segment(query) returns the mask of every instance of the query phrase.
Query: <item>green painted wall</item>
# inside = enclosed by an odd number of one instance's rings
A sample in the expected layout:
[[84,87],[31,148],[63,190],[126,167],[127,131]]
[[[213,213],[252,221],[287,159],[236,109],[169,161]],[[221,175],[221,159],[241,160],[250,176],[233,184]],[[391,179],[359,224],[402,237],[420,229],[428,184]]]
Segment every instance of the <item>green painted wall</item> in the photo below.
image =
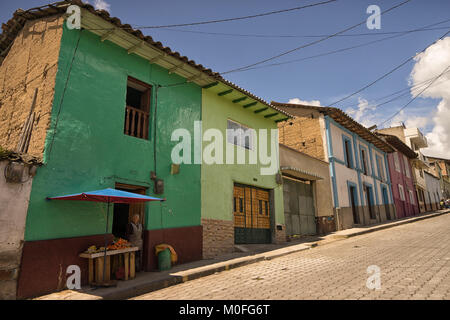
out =
[[[233,199],[233,187],[234,183],[239,183],[274,190],[275,221],[280,224],[284,224],[284,214],[282,186],[276,184],[275,175],[260,175],[261,164],[255,164],[254,165],[248,164],[237,165],[215,164],[209,165],[203,164],[201,170],[202,214],[202,218],[225,220],[231,221],[233,217],[232,203]],[[272,120],[264,118],[261,114],[257,115],[251,109],[245,109],[241,106],[233,103],[224,97],[220,97],[215,93],[207,89],[203,89],[202,102],[202,127],[203,133],[210,128],[220,129],[224,138],[224,148],[226,144],[226,139],[227,119],[233,120],[254,129],[277,129],[276,123]],[[203,148],[210,143],[208,142],[203,142]],[[249,150],[245,150],[247,160]],[[270,150],[270,141],[268,141],[268,150]]]
[[[165,194],[157,196],[168,198],[163,204],[153,203],[147,205],[146,229],[154,229],[200,225],[201,204],[200,175],[200,165],[184,166],[178,175],[170,175],[171,150],[175,143],[170,141],[172,130],[181,127],[189,129],[193,137],[193,122],[201,118],[201,88],[193,83],[164,88],[165,85],[181,83],[184,79],[176,75],[169,75],[168,71],[141,58],[107,41],[101,42],[99,37],[87,31],[69,30],[64,26],[52,113],[52,121],[47,135],[44,156],[45,165],[39,169],[34,179],[30,200],[25,237],[27,241],[101,234],[105,232],[106,205],[97,203],[66,201],[46,201],[45,197],[113,187],[118,182],[149,187],[149,194],[153,196],[153,184],[150,178],[150,171],[154,170],[154,115],[157,102],[157,116],[156,169],[158,177],[165,180]],[[123,135],[127,77],[133,77],[153,85],[149,141]],[[155,89],[158,84],[164,87],[158,88],[157,99]]]

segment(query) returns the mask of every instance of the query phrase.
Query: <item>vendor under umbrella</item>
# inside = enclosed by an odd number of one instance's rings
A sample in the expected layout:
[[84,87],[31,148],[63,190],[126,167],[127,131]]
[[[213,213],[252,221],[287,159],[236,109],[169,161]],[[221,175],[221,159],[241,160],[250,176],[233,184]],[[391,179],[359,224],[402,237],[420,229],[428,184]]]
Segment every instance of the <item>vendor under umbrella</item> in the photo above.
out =
[[127,234],[128,242],[129,240],[133,247],[134,246],[139,248],[139,251],[136,252],[136,271],[140,271],[141,270],[142,260],[142,254],[143,244],[142,233],[143,227],[141,223],[140,222],[140,215],[136,214],[132,216],[132,220],[128,225],[127,230]]

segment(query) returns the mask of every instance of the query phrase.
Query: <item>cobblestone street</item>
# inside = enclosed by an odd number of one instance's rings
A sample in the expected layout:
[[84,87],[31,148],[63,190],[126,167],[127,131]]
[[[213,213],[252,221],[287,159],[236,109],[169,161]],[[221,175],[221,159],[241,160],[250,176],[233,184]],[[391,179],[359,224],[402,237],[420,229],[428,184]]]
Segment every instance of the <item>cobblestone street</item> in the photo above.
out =
[[[223,272],[150,293],[134,298],[150,300],[159,299],[330,299],[450,299],[450,214],[440,216],[336,242],[320,247],[257,263]],[[379,266],[381,270],[381,290],[370,290],[365,286],[369,275],[366,270],[369,265]]]

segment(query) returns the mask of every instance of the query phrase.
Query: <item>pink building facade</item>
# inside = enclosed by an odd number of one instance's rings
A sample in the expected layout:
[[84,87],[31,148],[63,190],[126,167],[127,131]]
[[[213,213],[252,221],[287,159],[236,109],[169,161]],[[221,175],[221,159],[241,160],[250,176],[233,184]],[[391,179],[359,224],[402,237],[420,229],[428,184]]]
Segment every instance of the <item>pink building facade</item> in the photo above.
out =
[[419,213],[418,199],[415,190],[413,174],[411,164],[411,160],[416,158],[417,154],[399,139],[395,136],[382,134],[377,134],[393,147],[396,151],[387,155],[388,159],[388,167],[391,180],[391,186],[397,218],[401,218],[415,215]]

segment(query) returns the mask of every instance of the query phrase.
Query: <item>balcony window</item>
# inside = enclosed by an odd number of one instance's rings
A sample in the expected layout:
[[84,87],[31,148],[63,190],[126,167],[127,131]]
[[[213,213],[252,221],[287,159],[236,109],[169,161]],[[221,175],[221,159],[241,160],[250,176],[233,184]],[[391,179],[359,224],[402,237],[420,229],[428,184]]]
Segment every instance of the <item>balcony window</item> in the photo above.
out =
[[128,80],[127,85],[126,104],[125,113],[124,134],[138,138],[144,139],[148,139],[149,133],[149,116],[150,108],[151,86],[138,80],[129,77]]

